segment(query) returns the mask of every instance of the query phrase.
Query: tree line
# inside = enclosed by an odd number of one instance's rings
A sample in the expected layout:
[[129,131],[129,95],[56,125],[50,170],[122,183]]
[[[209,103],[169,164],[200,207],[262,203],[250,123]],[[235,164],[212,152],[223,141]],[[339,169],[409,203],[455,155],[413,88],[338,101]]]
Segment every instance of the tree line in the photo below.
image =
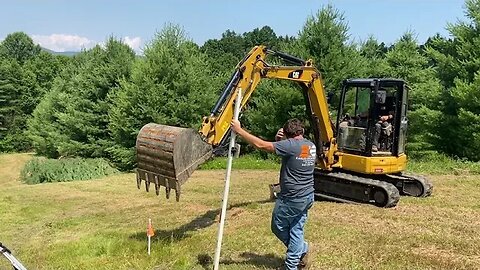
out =
[[[31,151],[53,158],[66,157],[104,157],[122,169],[132,168],[135,164],[135,141],[137,133],[144,124],[152,122],[185,127],[199,128],[202,117],[208,114],[236,65],[254,45],[261,44],[306,59],[312,59],[321,72],[326,88],[333,96],[331,107],[335,109],[341,83],[346,78],[373,77],[391,77],[405,79],[411,88],[410,95],[408,153],[419,156],[426,153],[441,153],[454,157],[476,161],[480,160],[480,45],[480,0],[465,0],[465,19],[448,25],[449,37],[434,34],[423,44],[418,44],[414,32],[406,32],[389,46],[373,37],[361,42],[350,41],[348,22],[343,13],[329,4],[308,18],[296,36],[278,36],[269,25],[241,34],[228,30],[218,39],[210,39],[200,46],[189,38],[181,26],[172,24],[165,25],[144,48],[142,56],[137,56],[134,51],[120,40],[110,36],[104,45],[85,50],[73,57],[53,55],[34,44],[29,36],[21,32],[11,33],[0,44],[0,152]],[[293,117],[305,118],[305,106],[302,94],[294,85],[276,80],[265,80],[260,85],[250,101],[242,121],[252,132],[271,139],[286,119]]]

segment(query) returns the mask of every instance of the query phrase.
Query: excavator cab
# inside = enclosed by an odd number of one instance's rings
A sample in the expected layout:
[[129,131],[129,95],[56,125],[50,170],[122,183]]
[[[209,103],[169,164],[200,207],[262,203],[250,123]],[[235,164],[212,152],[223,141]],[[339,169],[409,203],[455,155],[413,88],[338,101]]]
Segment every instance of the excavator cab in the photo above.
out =
[[393,79],[371,79],[353,79],[345,80],[343,84],[338,111],[337,122],[337,137],[338,149],[346,153],[370,157],[373,156],[399,156],[405,152],[405,142],[407,126],[407,116],[406,118],[407,105],[408,87],[403,80]]
[[426,197],[432,193],[433,185],[429,180],[422,176],[404,172],[407,160],[405,149],[407,126],[407,101],[409,88],[403,80],[383,78],[371,78],[367,79],[350,79],[344,81],[338,106],[335,137],[337,144],[336,154],[338,161],[331,171],[319,170],[315,171],[315,187],[317,196],[330,200],[348,202],[372,203],[377,206],[386,207],[394,206],[398,201],[400,195],[406,195],[418,197]]

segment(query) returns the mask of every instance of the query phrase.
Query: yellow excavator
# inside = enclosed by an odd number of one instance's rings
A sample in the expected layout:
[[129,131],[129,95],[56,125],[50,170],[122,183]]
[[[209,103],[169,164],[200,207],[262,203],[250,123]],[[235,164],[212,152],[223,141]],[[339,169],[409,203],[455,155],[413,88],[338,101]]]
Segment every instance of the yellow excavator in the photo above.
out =
[[[299,85],[305,100],[306,110],[313,132],[314,141],[317,146],[317,159],[315,173],[315,195],[320,198],[342,202],[367,203],[382,207],[392,207],[397,204],[401,195],[425,197],[432,193],[433,187],[430,181],[422,176],[405,173],[407,158],[405,151],[407,127],[407,100],[409,88],[403,80],[382,78],[348,79],[343,82],[337,114],[335,123],[331,118],[320,72],[314,66],[312,60],[303,60],[285,53],[271,50],[263,46],[255,46],[239,63],[212,110],[209,116],[204,117],[200,131],[152,123],[143,126],[138,135],[136,143],[137,159],[137,187],[141,188],[141,182],[145,181],[146,192],[152,184],[158,196],[160,187],[165,187],[168,199],[171,189],[175,189],[177,201],[180,197],[181,186],[198,166],[213,156],[225,151],[231,133],[230,125],[234,112],[234,106],[238,88],[242,89],[243,94],[239,108],[244,108],[262,79],[280,79],[294,82]],[[267,57],[275,58],[286,65],[272,65],[267,62]]]

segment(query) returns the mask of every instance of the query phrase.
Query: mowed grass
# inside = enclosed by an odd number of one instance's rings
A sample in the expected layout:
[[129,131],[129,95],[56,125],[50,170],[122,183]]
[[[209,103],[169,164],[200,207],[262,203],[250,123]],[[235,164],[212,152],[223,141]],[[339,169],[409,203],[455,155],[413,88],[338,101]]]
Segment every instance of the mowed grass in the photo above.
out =
[[[134,174],[122,174],[94,180],[33,185],[22,184],[19,180],[19,173],[23,164],[32,157],[27,154],[0,155],[0,239],[28,269],[211,269],[212,265],[208,263],[214,255],[224,176],[224,170],[197,170],[183,187],[180,203],[175,201],[174,195],[167,201],[163,189],[160,196],[137,189]],[[435,187],[433,196],[423,199],[403,197],[396,208],[383,209],[365,205],[356,205],[325,202],[316,202],[310,213],[306,231],[307,240],[313,242],[315,248],[313,269],[480,269],[480,176],[464,174],[432,176]],[[233,170],[220,269],[274,269],[281,264],[285,249],[270,231],[270,217],[273,203],[266,200],[269,195],[267,185],[277,181],[278,171],[268,170]],[[152,219],[156,234],[152,244],[152,254],[148,257],[146,247],[146,227],[148,218]],[[9,269],[6,263],[0,259],[0,269]]]

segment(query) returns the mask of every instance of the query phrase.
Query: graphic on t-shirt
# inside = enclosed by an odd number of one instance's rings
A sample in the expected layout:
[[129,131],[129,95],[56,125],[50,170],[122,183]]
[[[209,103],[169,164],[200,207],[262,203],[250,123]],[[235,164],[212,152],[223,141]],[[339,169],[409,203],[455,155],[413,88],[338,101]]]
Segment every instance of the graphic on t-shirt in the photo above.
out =
[[301,158],[308,158],[310,155],[310,146],[303,144],[305,145],[301,145],[301,152],[298,157]]
[[315,145],[309,146],[311,145],[304,144],[302,145],[301,146],[301,150],[300,154],[295,158],[298,160],[302,160],[302,165],[300,166],[311,166],[315,164],[316,149]]

